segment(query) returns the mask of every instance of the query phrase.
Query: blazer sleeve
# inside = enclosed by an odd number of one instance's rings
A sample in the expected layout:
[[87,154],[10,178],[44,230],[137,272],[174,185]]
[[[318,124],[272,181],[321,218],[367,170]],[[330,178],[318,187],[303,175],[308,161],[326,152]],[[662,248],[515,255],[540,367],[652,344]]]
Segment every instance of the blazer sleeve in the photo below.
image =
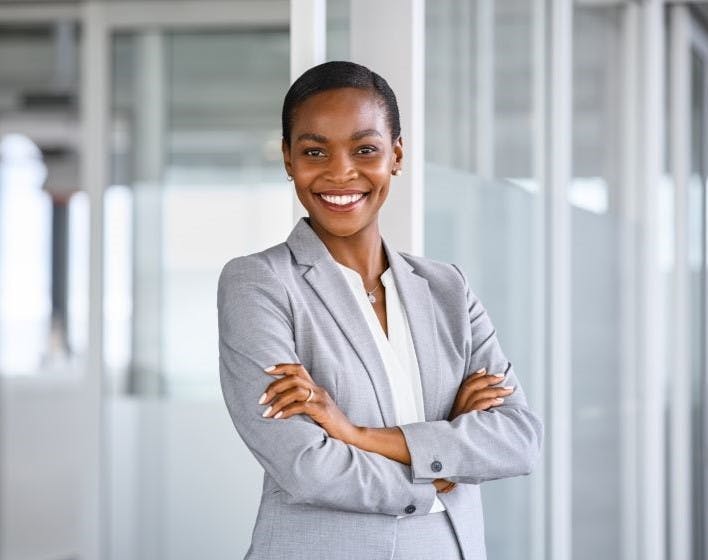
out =
[[257,400],[275,378],[263,372],[266,367],[280,363],[301,363],[295,351],[293,320],[289,299],[283,285],[264,261],[247,256],[234,259],[226,264],[219,277],[217,301],[218,317],[220,378],[223,395],[235,428],[257,460],[283,491],[286,503],[297,503],[348,511],[397,515],[422,515],[429,511],[436,494],[433,484],[416,484],[412,482],[410,467],[329,437],[326,431],[304,414],[284,419],[262,418],[263,407]]
[[487,312],[480,301],[471,290],[464,275],[457,266],[453,265],[463,280],[469,318],[469,332],[465,336],[466,376],[483,367],[490,373],[504,372],[506,375],[500,386],[515,386],[514,392],[506,397],[503,404],[484,411],[472,411],[460,415],[450,422],[446,420],[412,423],[400,426],[410,451],[413,482],[428,482],[435,478],[444,478],[455,482],[479,484],[484,481],[529,474],[539,455],[543,436],[542,422],[529,408],[522,388],[511,364],[504,355]]

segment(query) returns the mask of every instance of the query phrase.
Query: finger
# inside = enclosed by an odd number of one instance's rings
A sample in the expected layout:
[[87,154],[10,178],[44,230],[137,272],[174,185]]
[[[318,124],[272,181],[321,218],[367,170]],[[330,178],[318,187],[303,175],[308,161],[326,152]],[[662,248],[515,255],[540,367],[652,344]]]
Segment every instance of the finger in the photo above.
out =
[[486,373],[486,368],[481,368],[472,373],[467,379],[479,378],[480,377],[484,376]]
[[[310,388],[302,386],[297,386],[277,395],[269,406],[265,410],[262,414],[265,417],[275,417],[282,409],[295,402],[301,402],[306,400],[310,393]],[[308,402],[312,403],[314,399],[314,388],[313,390],[313,398]]]
[[272,417],[275,419],[286,419],[299,414],[305,414],[310,416],[314,415],[318,408],[312,401],[308,402],[298,400],[284,407]]
[[456,398],[456,403],[465,403],[470,402],[470,399],[473,398],[474,394],[496,384],[500,383],[504,378],[503,374],[494,374],[492,375],[485,375],[471,380],[464,383],[462,387],[458,391]]
[[298,376],[286,376],[270,383],[259,399],[259,404],[264,404],[271,401],[276,395],[297,386],[311,386],[310,382]]
[[504,398],[513,393],[515,387],[488,387],[488,388],[478,391],[470,395],[461,407],[464,411],[475,410],[472,404],[478,401],[499,398]]
[[278,363],[280,364],[272,365],[264,369],[264,373],[265,372],[271,375],[293,375],[298,372],[298,368],[302,364],[294,363]]
[[490,408],[501,405],[504,401],[504,397],[495,397],[493,398],[481,399],[473,402],[468,410],[473,410],[478,411],[487,410]]
[[475,402],[473,401],[484,399],[496,397],[505,397],[509,395],[513,392],[514,388],[512,387],[490,387],[474,392],[470,397],[470,402]]
[[284,364],[278,364],[264,369],[264,371],[270,375],[300,376],[309,381],[313,381],[308,371],[302,364],[296,363],[286,363]]

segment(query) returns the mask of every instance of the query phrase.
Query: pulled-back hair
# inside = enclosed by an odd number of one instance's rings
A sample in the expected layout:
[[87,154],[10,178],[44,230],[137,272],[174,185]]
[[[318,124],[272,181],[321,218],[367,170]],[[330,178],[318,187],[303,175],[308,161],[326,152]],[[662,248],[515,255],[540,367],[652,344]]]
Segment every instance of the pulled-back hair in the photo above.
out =
[[385,109],[387,123],[391,132],[392,143],[400,137],[400,118],[396,98],[394,93],[384,78],[364,66],[348,61],[331,61],[312,67],[301,75],[290,87],[284,99],[282,114],[282,132],[285,143],[290,146],[290,139],[295,109],[305,101],[312,96],[325,91],[342,88],[355,88],[369,91],[376,95]]

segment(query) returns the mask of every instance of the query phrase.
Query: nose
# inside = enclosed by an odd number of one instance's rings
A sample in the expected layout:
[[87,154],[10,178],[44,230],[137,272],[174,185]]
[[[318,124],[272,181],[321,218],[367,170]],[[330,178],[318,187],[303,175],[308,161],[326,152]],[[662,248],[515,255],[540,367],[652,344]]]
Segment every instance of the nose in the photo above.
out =
[[327,179],[334,183],[345,183],[357,177],[357,171],[353,161],[349,154],[339,152],[341,153],[333,153],[330,158],[327,170]]

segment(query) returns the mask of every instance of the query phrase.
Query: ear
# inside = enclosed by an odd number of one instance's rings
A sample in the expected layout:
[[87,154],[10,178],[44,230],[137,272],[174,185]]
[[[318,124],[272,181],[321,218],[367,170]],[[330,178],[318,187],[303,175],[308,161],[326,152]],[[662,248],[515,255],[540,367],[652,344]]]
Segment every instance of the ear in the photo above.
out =
[[289,145],[285,141],[285,139],[282,139],[281,144],[281,149],[283,156],[283,160],[286,172],[289,176],[293,176],[292,168],[291,155],[291,149]]
[[402,165],[404,155],[403,140],[400,135],[397,140],[393,144],[393,163],[394,169],[400,169]]

